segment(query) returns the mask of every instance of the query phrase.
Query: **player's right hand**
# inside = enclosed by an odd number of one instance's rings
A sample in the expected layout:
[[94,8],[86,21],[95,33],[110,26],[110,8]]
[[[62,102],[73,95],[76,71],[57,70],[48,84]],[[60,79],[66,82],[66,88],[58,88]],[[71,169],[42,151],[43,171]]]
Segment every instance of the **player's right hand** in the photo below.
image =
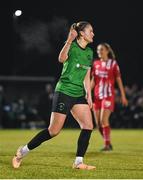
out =
[[67,42],[72,43],[72,41],[74,41],[78,34],[77,34],[76,30],[72,29],[71,29],[68,36]]
[[88,96],[87,93],[85,97],[90,108],[91,110],[93,105],[93,104],[91,96]]

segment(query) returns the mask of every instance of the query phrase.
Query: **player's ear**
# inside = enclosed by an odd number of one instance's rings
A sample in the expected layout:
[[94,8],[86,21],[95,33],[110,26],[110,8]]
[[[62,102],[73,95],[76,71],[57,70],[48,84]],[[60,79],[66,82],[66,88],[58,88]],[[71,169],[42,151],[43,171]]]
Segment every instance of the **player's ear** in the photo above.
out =
[[85,32],[81,31],[79,32],[80,36],[84,36],[84,33]]

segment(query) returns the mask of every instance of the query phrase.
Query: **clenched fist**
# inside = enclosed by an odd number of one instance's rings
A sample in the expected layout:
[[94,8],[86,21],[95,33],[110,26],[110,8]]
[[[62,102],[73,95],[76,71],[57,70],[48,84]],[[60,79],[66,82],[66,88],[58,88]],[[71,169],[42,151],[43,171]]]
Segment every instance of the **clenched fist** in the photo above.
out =
[[68,43],[72,43],[74,41],[78,34],[77,34],[76,30],[72,29],[71,29],[69,33],[67,41]]

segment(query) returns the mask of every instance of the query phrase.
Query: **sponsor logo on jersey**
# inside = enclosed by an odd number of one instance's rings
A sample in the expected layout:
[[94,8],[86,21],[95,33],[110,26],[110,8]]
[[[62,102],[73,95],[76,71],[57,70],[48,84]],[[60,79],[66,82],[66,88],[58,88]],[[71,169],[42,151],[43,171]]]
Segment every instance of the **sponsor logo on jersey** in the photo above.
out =
[[106,66],[106,62],[102,62],[102,67],[105,67]]
[[103,71],[96,69],[95,72],[96,75],[103,78],[108,78],[108,72],[107,71]]
[[91,68],[92,67],[88,66],[77,63],[76,66],[78,68],[86,69],[87,70]]

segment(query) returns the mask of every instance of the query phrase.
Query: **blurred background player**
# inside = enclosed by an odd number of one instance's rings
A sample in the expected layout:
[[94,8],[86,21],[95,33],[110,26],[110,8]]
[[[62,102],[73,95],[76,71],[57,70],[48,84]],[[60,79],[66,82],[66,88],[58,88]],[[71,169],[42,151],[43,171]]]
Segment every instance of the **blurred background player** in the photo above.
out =
[[104,140],[105,145],[103,149],[100,150],[104,151],[108,151],[112,150],[112,148],[110,136],[110,130],[111,132],[109,119],[111,114],[114,111],[115,89],[114,85],[116,81],[119,88],[121,96],[121,101],[123,106],[127,106],[128,104],[125,93],[122,81],[121,76],[120,70],[116,60],[115,59],[115,55],[112,49],[109,44],[105,43],[101,43],[103,44],[99,44],[97,48],[97,52],[99,59],[94,61],[92,71],[91,88],[94,89],[94,107],[93,105],[94,115],[96,120],[96,124]]
[[43,130],[36,135],[28,144],[18,149],[16,154],[13,159],[12,162],[14,168],[18,168],[20,165],[23,157],[30,151],[37,147],[42,143],[50,139],[59,134],[64,124],[65,120],[67,116],[70,111],[79,124],[81,128],[81,132],[78,140],[76,158],[72,168],[81,169],[85,169],[90,170],[95,168],[94,166],[90,166],[83,163],[83,158],[86,152],[93,127],[92,117],[90,108],[92,108],[92,103],[90,81],[90,71],[92,63],[93,56],[93,52],[87,45],[93,42],[94,35],[92,26],[87,22],[83,22],[73,24],[71,28],[69,33],[68,38],[64,46],[59,55],[59,61],[63,64],[63,68],[61,76],[56,86],[54,95],[53,100],[52,111],[51,115],[50,124],[48,128]]

